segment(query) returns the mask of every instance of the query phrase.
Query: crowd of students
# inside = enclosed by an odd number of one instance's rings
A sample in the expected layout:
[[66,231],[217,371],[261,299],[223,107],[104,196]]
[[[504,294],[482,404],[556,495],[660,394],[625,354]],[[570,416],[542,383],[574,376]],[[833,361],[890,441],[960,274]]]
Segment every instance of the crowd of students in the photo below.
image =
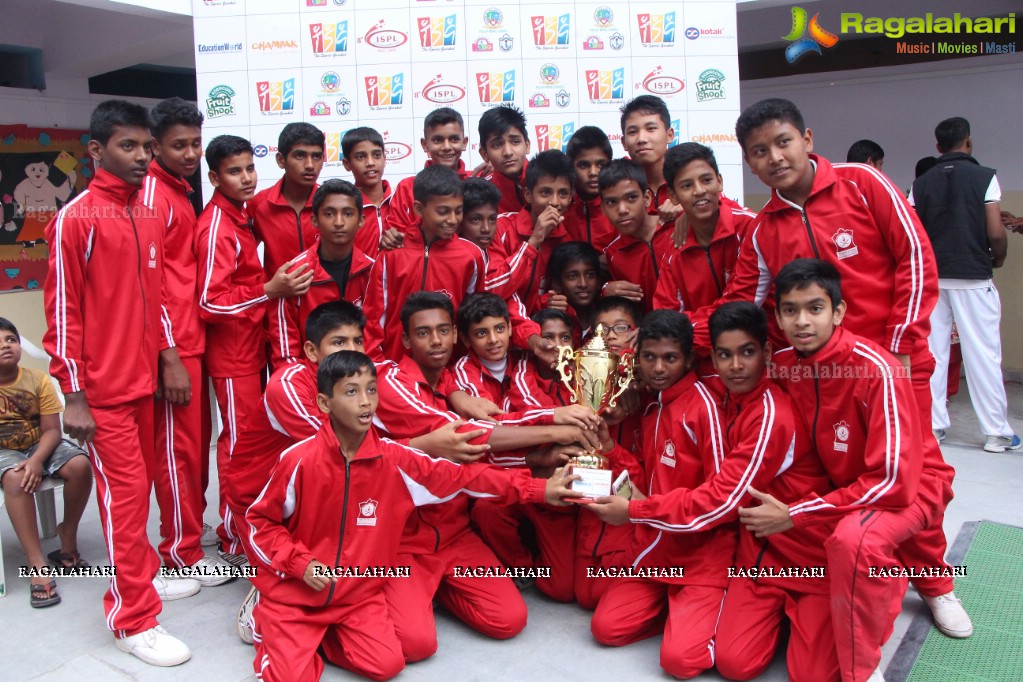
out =
[[[254,672],[262,680],[317,680],[326,661],[379,681],[436,652],[435,602],[487,637],[511,639],[527,624],[523,588],[591,610],[594,640],[615,647],[663,633],[660,665],[675,678],[691,678],[713,667],[730,680],[754,679],[770,665],[787,619],[790,680],[882,680],[878,662],[910,579],[948,637],[969,637],[973,625],[954,593],[942,522],[954,475],[931,432],[927,331],[938,288],[933,253],[913,209],[883,173],[863,164],[834,164],[813,153],[813,136],[791,101],[767,99],[745,109],[735,124],[744,159],[773,195],[757,215],[725,196],[713,151],[695,142],[669,147],[671,117],[662,99],[644,95],[621,108],[625,159],[615,159],[604,131],[580,127],[565,148],[533,155],[523,113],[508,105],[489,109],[479,121],[480,168],[468,170],[462,116],[445,107],[426,116],[421,144],[431,160],[421,172],[390,187],[382,135],[366,126],[346,132],[341,151],[355,181],[319,180],[325,135],[307,122],[285,125],[277,146],[281,180],[258,194],[252,145],[233,134],[203,141],[201,112],[176,98],[146,109],[123,101],[104,101],[92,114],[89,150],[99,169],[88,189],[70,201],[46,229],[51,252],[45,298],[50,369],[66,397],[63,430],[89,453],[113,578],[103,606],[118,647],[153,665],[178,665],[191,657],[187,645],[158,626],[159,604],[232,579],[234,568],[250,566],[252,587],[238,614],[238,635],[255,646]],[[599,415],[573,401],[554,368],[559,345],[578,346],[597,332],[636,369],[636,380],[617,407]],[[53,397],[45,399],[39,449],[2,468],[5,496],[33,491],[43,462],[50,474],[86,459],[63,453]],[[597,452],[630,477],[632,491],[572,505],[570,458]],[[220,519],[215,538],[203,524],[210,438],[208,385],[223,417],[216,452]],[[0,323],[0,385],[19,377],[17,332]],[[204,155],[214,193],[199,216],[191,209],[189,182]],[[73,517],[62,528],[58,563],[78,565]],[[154,550],[146,534],[150,490],[156,486],[161,540]],[[56,584],[41,579],[32,596],[54,604]],[[33,564],[43,564],[41,549],[22,538]],[[219,561],[202,549],[216,541]],[[82,499],[82,484],[64,488]]]

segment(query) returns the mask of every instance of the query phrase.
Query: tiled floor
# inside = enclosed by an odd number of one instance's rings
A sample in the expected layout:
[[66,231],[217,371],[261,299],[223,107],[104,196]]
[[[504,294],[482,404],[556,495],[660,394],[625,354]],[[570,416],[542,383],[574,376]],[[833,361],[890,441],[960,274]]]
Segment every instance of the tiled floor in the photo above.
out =
[[[33,610],[28,605],[28,581],[15,577],[24,557],[5,513],[0,519],[9,595],[0,601],[0,629],[4,641],[0,679],[92,682],[113,682],[119,680],[215,680],[222,682],[253,679],[252,667],[253,649],[241,643],[234,633],[235,612],[249,585],[241,580],[206,590],[192,598],[166,604],[160,622],[191,646],[194,656],[187,664],[171,669],[153,668],[116,649],[104,625],[101,602],[107,581],[99,578],[67,578],[59,581],[63,603],[51,609]],[[499,643],[480,636],[443,614],[438,617],[439,651],[432,659],[408,667],[398,678],[405,680],[458,682],[476,680],[494,682],[546,681],[669,680],[658,666],[659,639],[652,639],[618,650],[595,645],[589,633],[589,614],[574,606],[551,603],[532,590],[525,595],[530,611],[528,628],[514,640]],[[969,400],[962,394],[953,401],[953,427],[943,448],[947,459],[957,469],[954,499],[945,517],[945,528],[950,544],[965,521],[987,519],[1023,526],[1023,508],[1017,495],[1023,483],[1023,453],[985,454]],[[98,564],[104,553],[95,504],[90,504],[82,524],[80,547],[83,556]],[[893,654],[913,615],[925,608],[917,595],[910,590],[892,639],[884,649],[885,664]],[[1023,432],[1023,386],[1009,384],[1010,417],[1017,432]],[[786,680],[784,660],[781,656],[761,679]],[[328,667],[324,680],[358,679],[336,668]],[[150,517],[150,538],[157,538],[156,514]],[[46,552],[56,547],[55,539],[44,542]],[[711,672],[698,679],[719,680],[719,676]]]

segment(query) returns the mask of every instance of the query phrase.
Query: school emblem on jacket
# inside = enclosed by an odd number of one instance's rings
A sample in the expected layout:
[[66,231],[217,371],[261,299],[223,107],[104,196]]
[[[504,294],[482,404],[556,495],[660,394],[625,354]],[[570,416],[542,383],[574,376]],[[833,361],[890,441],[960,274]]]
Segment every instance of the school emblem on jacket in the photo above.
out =
[[660,459],[661,463],[673,468],[676,466],[676,458],[675,460],[676,450],[673,442],[669,439],[665,443],[664,449]]
[[378,502],[371,498],[358,504],[359,514],[357,521],[357,526],[375,526],[377,521],[376,513]]
[[853,231],[842,228],[833,235],[832,239],[837,248],[837,258],[842,259],[854,256],[858,254],[858,248],[854,242]]
[[149,255],[148,268],[157,268],[157,248],[155,242],[151,242],[148,251]]
[[848,440],[850,435],[849,424],[843,420],[834,425],[835,435],[834,450],[838,452],[848,452]]

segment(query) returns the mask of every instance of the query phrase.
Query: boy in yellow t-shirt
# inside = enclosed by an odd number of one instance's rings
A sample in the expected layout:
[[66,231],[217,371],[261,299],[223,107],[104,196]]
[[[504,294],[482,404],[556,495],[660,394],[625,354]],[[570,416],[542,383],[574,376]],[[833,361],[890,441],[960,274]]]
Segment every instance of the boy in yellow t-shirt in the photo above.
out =
[[[33,495],[45,475],[58,476],[64,481],[64,520],[57,528],[62,547],[47,556],[56,567],[82,568],[90,565],[81,559],[77,550],[77,529],[91,490],[91,466],[84,451],[61,437],[60,413],[64,411],[49,377],[43,372],[19,366],[21,355],[20,337],[15,325],[0,316],[0,481],[11,522],[24,550],[30,567],[38,570],[46,567],[37,530]],[[30,604],[37,608],[55,605],[61,601],[54,581],[46,576],[32,576],[31,581]]]

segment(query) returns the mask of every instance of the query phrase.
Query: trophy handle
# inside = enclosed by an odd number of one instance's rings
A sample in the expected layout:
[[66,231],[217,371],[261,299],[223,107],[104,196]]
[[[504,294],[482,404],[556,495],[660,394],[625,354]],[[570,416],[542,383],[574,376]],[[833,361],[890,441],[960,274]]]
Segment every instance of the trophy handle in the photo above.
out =
[[571,346],[558,346],[559,356],[556,368],[563,384],[568,390],[573,402],[578,403],[578,396],[572,382],[572,373],[570,366],[574,358],[575,352]]
[[615,389],[608,402],[608,407],[613,408],[617,405],[617,400],[632,383],[634,376],[632,362],[619,365],[619,370]]

